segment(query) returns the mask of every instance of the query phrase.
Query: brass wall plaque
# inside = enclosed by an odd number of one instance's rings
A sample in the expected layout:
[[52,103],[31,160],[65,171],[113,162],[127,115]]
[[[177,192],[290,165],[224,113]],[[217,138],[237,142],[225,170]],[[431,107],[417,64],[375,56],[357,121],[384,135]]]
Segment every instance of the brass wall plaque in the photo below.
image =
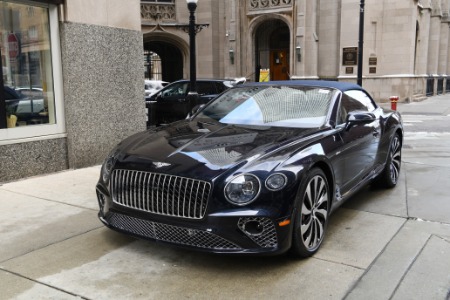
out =
[[353,74],[354,72],[354,68],[352,67],[346,67],[345,69],[345,73],[348,74]]
[[350,47],[346,48],[343,48],[343,60],[342,64],[345,65],[357,65],[358,49],[357,47]]
[[369,60],[369,65],[377,65],[377,57],[370,57]]

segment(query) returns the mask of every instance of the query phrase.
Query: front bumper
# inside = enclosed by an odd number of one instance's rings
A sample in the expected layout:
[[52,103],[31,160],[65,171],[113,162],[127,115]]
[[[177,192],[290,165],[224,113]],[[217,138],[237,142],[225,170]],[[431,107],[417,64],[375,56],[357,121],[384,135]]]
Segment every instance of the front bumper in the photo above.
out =
[[215,253],[244,254],[277,254],[285,252],[291,247],[292,225],[280,225],[281,221],[290,220],[290,216],[281,218],[272,217],[266,210],[249,210],[222,212],[218,214],[207,215],[201,220],[194,220],[146,213],[115,205],[107,201],[108,197],[103,193],[97,190],[100,209],[99,218],[107,227],[120,232],[140,238],[169,244],[184,248]]

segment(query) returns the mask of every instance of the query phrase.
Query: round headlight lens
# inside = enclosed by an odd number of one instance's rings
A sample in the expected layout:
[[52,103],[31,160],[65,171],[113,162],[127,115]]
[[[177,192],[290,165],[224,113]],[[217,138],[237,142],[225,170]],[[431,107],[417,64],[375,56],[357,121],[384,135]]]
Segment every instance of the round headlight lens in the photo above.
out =
[[266,181],[266,188],[272,191],[277,191],[281,189],[286,186],[287,182],[287,179],[285,175],[280,173],[276,173],[269,176]]
[[225,195],[228,200],[233,204],[242,206],[248,204],[256,199],[260,191],[260,181],[256,176],[248,174],[242,174],[234,178],[226,185],[225,190]]
[[114,149],[108,156],[106,159],[103,164],[102,177],[103,180],[106,184],[109,180],[109,177],[117,159],[119,152],[119,150],[118,149]]

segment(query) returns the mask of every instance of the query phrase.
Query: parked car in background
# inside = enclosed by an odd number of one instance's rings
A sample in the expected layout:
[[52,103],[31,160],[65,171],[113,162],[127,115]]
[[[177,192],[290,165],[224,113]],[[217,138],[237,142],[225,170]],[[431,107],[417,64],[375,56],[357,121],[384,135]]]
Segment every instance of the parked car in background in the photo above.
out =
[[208,103],[212,99],[231,87],[237,84],[237,81],[231,80],[201,79],[196,80],[197,87],[198,99],[195,103],[186,97],[190,89],[190,80],[179,80],[168,85],[156,93],[150,96],[145,98],[148,115],[148,119],[147,126],[166,124],[183,119],[188,115],[195,106]]
[[16,116],[18,124],[37,124],[48,123],[48,115],[43,96],[43,90],[39,88],[18,88],[14,89],[4,85],[4,91],[6,103],[6,108],[7,114],[12,114]]
[[97,187],[100,220],[108,227],[126,234],[191,249],[219,253],[254,254],[277,254],[289,251],[300,257],[309,257],[318,251],[326,235],[330,214],[365,185],[372,183],[388,188],[396,187],[400,174],[402,145],[404,133],[401,116],[398,112],[384,109],[377,105],[366,91],[356,84],[326,81],[278,81],[273,82],[244,84],[227,90],[201,109],[190,118],[133,135],[116,146],[105,160]]
[[145,80],[145,97],[148,97],[154,94],[163,88],[168,84],[168,82],[159,80]]

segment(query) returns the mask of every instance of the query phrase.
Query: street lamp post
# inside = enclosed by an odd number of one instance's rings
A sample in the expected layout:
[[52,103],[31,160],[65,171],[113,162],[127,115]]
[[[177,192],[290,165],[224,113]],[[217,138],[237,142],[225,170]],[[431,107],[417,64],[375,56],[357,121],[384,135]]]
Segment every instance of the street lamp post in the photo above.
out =
[[359,28],[359,32],[358,53],[358,65],[357,80],[357,84],[361,86],[362,86],[363,66],[363,56],[364,36],[364,20],[365,4],[365,0],[361,0],[360,3],[360,13]]
[[188,95],[188,100],[192,103],[197,101],[198,97],[196,86],[196,31],[195,16],[195,12],[197,5],[198,0],[186,0],[188,9],[190,13],[189,20],[189,32],[190,54],[190,89]]

